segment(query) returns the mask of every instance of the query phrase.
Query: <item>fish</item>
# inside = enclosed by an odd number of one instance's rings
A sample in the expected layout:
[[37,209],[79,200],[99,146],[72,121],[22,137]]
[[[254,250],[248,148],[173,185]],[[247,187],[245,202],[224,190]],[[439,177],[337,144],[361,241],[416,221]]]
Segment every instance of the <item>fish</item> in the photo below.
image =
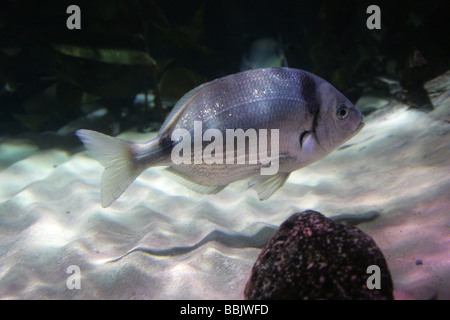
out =
[[[285,183],[291,173],[323,158],[359,132],[364,125],[364,116],[348,99],[327,81],[309,72],[294,68],[276,67],[253,69],[222,77],[203,84],[186,93],[175,105],[162,125],[156,137],[145,143],[132,142],[108,136],[95,131],[81,129],[75,132],[90,154],[105,167],[101,181],[101,202],[103,207],[107,207],[120,197],[134,180],[147,168],[156,166],[165,167],[162,171],[187,187],[204,194],[216,194],[233,182],[248,178],[248,186],[256,191],[260,200],[266,200]],[[196,155],[204,155],[213,143],[217,147],[210,154],[216,156],[215,161],[197,161]],[[239,130],[249,142],[241,146],[236,135],[230,139],[222,139],[230,130],[235,133]],[[186,156],[184,162],[174,161],[174,154]],[[276,172],[262,174],[262,169],[267,169],[272,164]],[[252,135],[248,134],[251,130],[255,133],[258,143],[250,143]],[[209,131],[216,134],[213,139]]]
[[248,50],[244,55],[241,62],[240,71],[245,71],[251,69],[263,68],[268,67],[288,67],[287,60],[280,42],[272,38],[261,38],[253,42]]

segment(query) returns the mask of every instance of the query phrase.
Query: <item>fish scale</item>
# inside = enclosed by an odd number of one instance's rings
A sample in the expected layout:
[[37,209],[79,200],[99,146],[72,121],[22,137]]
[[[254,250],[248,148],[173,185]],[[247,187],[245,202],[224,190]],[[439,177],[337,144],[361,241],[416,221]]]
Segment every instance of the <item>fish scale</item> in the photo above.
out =
[[[300,95],[302,88],[302,81],[309,74],[302,74],[285,72],[284,68],[274,71],[270,68],[253,70],[235,75],[228,76],[211,82],[196,89],[195,93],[191,98],[188,109],[183,110],[182,120],[174,125],[172,129],[185,128],[189,129],[194,120],[207,120],[202,115],[203,110],[209,110],[207,114],[216,115],[219,113],[228,112],[239,106],[249,104],[253,102],[278,99],[293,100],[302,102],[306,99]],[[178,103],[174,108],[176,109],[179,105]]]

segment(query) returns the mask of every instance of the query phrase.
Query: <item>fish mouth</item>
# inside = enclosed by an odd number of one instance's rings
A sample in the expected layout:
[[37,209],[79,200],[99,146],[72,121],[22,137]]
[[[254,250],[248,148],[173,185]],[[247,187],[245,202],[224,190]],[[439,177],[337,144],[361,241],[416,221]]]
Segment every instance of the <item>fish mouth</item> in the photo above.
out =
[[362,118],[359,124],[355,130],[354,131],[355,134],[362,130],[362,128],[363,128],[365,124],[364,122],[364,118]]

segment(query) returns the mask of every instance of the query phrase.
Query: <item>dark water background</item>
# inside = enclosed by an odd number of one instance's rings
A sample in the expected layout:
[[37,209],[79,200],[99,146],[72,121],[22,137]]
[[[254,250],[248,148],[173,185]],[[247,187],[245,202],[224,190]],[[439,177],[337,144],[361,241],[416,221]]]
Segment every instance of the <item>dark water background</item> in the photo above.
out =
[[[190,89],[204,82],[238,71],[243,54],[254,40],[270,36],[280,42],[290,67],[308,70],[328,80],[354,102],[369,88],[376,87],[389,94],[387,85],[376,80],[376,76],[383,76],[406,85],[411,82],[417,86],[449,69],[448,21],[449,5],[448,1],[258,1],[126,1],[120,0],[98,1],[51,1],[9,0],[0,3],[0,136],[13,136],[26,132],[52,132],[72,121],[102,107],[108,110],[108,126],[92,128],[114,134],[136,125],[141,131],[157,129],[177,99]],[[366,26],[367,6],[377,4],[381,10],[381,30],[369,30]],[[73,3],[81,8],[81,30],[68,30],[66,8]],[[152,90],[155,100],[153,108],[132,105],[136,94]],[[419,72],[406,73],[411,67],[410,59],[418,49],[426,64],[420,64]],[[101,52],[110,56],[96,56]]]

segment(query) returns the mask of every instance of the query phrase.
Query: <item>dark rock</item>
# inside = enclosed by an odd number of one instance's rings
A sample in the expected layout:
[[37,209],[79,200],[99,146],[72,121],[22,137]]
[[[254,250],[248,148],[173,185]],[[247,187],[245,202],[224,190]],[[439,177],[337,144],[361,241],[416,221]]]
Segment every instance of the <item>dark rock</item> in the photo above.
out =
[[[251,276],[245,288],[245,299],[393,299],[393,287],[391,278],[385,258],[373,239],[355,227],[330,220],[318,212],[312,211],[307,211],[293,215],[283,223],[260,254],[252,270]],[[372,265],[380,267],[380,289],[369,289],[367,283],[373,272],[367,273],[367,268]]]

